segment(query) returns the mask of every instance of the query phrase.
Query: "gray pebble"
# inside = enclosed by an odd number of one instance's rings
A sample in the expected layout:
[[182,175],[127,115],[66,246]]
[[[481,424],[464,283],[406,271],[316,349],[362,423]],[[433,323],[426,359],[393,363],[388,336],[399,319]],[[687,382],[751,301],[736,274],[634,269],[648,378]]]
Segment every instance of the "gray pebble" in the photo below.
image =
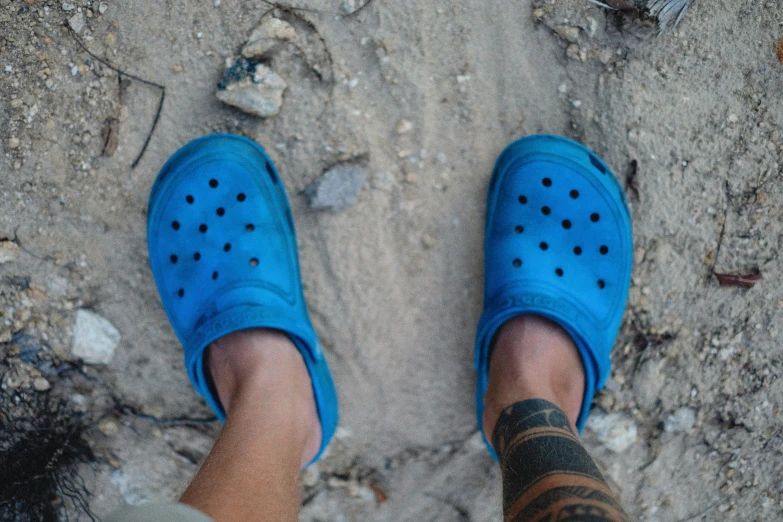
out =
[[85,18],[83,13],[77,13],[68,19],[68,23],[72,30],[77,34],[81,32],[85,26],[86,22],[85,23]]
[[664,431],[671,433],[676,432],[688,433],[695,425],[696,417],[696,411],[692,408],[688,407],[684,407],[677,410],[666,418],[664,422]]
[[305,189],[304,194],[311,208],[318,210],[340,210],[346,208],[354,203],[366,179],[366,174],[361,167],[354,165],[339,165],[327,171]]

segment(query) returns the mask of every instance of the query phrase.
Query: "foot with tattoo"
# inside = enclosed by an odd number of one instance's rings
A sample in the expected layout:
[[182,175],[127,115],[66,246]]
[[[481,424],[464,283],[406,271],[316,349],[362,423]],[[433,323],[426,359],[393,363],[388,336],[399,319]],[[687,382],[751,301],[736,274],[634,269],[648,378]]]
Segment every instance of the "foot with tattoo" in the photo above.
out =
[[491,454],[499,460],[503,478],[504,518],[508,521],[548,520],[625,521],[628,517],[577,436],[588,416],[594,392],[602,387],[610,372],[610,354],[624,311],[629,286],[632,257],[630,217],[622,190],[607,166],[590,150],[565,138],[541,135],[528,137],[511,144],[499,157],[489,185],[485,234],[485,307],[478,327],[476,347],[477,389],[476,394],[477,420]]
[[503,477],[504,518],[508,521],[557,520],[624,521],[627,517],[595,464],[578,439],[576,421],[581,405],[584,386],[584,373],[578,351],[568,334],[553,322],[534,315],[525,315],[509,320],[498,332],[490,364],[488,389],[485,398],[484,423],[485,435],[491,442],[499,458]]

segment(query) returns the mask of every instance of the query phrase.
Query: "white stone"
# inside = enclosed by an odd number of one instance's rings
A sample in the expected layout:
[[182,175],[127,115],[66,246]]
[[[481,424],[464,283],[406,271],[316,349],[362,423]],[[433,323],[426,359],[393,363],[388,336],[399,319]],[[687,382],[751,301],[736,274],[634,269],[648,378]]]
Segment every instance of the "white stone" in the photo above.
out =
[[115,350],[121,338],[119,331],[106,319],[88,310],[81,309],[76,312],[76,321],[73,331],[73,337],[72,354],[76,357],[81,358],[86,364],[108,364],[111,360]]
[[46,378],[42,377],[34,378],[33,384],[33,388],[37,391],[41,392],[49,390],[51,386],[49,382]]
[[414,127],[413,123],[406,119],[401,119],[398,124],[395,131],[399,134],[404,134],[410,132]]
[[664,422],[664,431],[671,433],[679,432],[686,433],[692,429],[696,421],[696,411],[692,408],[688,407],[684,407],[677,410],[666,418]]
[[596,411],[591,414],[586,423],[586,427],[595,434],[602,444],[612,451],[617,453],[621,453],[625,451],[635,443],[637,435],[637,426],[633,418],[624,413],[618,412],[606,414],[600,411]]
[[230,84],[223,89],[219,89],[216,94],[219,100],[251,114],[263,117],[275,116],[279,111],[283,101],[283,94],[288,85],[281,77],[264,65],[258,64],[252,79],[247,77]]
[[105,14],[108,9],[108,5],[105,3],[100,3],[98,9],[100,14]]
[[72,30],[76,33],[80,33],[83,29],[85,25],[85,18],[83,13],[77,13],[68,19],[68,23]]

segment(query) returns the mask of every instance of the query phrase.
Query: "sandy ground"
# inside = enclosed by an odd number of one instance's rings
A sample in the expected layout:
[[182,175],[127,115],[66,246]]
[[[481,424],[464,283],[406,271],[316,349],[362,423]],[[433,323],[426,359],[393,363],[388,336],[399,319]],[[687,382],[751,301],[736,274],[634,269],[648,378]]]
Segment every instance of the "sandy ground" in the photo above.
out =
[[[0,265],[3,314],[0,322],[0,345],[8,350],[19,331],[40,340],[58,359],[69,360],[75,309],[90,308],[113,322],[123,337],[110,365],[85,369],[92,380],[48,377],[52,393],[61,392],[89,411],[103,411],[111,394],[145,415],[106,415],[88,437],[102,460],[84,470],[95,514],[102,517],[122,503],[176,498],[207,452],[220,426],[195,420],[211,414],[187,383],[178,345],[162,311],[148,266],[145,225],[147,192],[165,159],[188,140],[215,131],[239,132],[260,142],[276,161],[292,199],[309,307],[337,381],[342,411],[340,430],[326,458],[304,474],[302,521],[485,521],[500,517],[499,474],[477,437],[473,408],[472,342],[482,300],[482,238],[484,193],[494,159],[510,140],[539,131],[562,134],[582,141],[602,155],[626,187],[634,219],[636,261],[629,308],[614,352],[614,370],[607,389],[596,397],[593,416],[616,413],[638,432],[627,449],[613,452],[611,441],[588,429],[583,436],[633,516],[641,520],[771,520],[783,517],[783,386],[778,335],[783,321],[783,279],[778,254],[781,244],[783,70],[774,53],[783,22],[783,2],[697,1],[677,30],[657,38],[639,38],[633,30],[618,32],[604,11],[582,0],[374,2],[348,17],[337,0],[299,0],[298,11],[277,13],[305,30],[324,73],[319,76],[293,47],[278,51],[272,65],[289,85],[280,114],[264,121],[225,106],[214,95],[226,58],[234,55],[269,7],[264,1],[144,1],[99,3],[82,0],[69,12],[59,2],[0,0],[0,237],[13,258]],[[327,168],[345,160],[364,165],[368,179],[355,205],[339,213],[310,211],[300,191]],[[120,89],[116,74],[80,50],[62,23],[82,8],[87,23],[80,36],[94,53],[138,76],[167,87],[161,120],[137,169],[130,169],[152,123],[159,92],[134,80]],[[713,273],[755,273],[763,277],[752,289],[720,287]],[[119,118],[118,150],[104,158],[101,132],[109,118]],[[683,407],[696,416],[693,426],[664,423]],[[6,357],[4,364],[29,373],[23,363]],[[397,132],[401,118],[413,123],[410,132]]]

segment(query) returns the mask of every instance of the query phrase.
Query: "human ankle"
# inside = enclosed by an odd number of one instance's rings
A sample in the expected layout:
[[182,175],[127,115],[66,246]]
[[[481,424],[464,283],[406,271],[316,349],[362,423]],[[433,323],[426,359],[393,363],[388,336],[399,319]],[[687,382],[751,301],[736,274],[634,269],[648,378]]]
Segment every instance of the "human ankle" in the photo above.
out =
[[566,413],[574,429],[582,405],[585,383],[585,375],[580,355],[571,337],[557,324],[538,316],[527,315],[516,317],[508,321],[500,328],[496,337],[490,363],[488,386],[484,399],[485,406],[483,422],[486,437],[490,440],[497,420],[502,411],[515,403],[530,399],[544,399],[554,404]]
[[287,335],[279,331],[264,329],[252,329],[232,333],[217,340],[208,349],[207,362],[218,397],[226,413],[228,422],[239,419],[244,423],[250,418],[263,416],[270,421],[265,429],[279,430],[294,446],[303,448],[303,465],[313,458],[320,446],[321,430],[310,377],[301,355]]

